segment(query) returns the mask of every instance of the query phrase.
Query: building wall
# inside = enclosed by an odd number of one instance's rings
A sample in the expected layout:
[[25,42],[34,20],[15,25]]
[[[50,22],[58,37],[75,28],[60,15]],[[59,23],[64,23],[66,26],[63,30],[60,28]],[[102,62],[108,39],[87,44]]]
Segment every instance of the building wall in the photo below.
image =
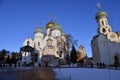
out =
[[120,54],[120,43],[113,41],[109,40],[106,36],[107,35],[99,34],[99,36],[94,39],[93,40],[91,45],[92,47],[92,51],[93,59],[95,63],[98,62],[104,63],[107,64],[114,64],[114,56],[118,54],[119,56]]
[[[42,33],[37,30],[38,31],[34,33],[34,39],[33,40],[30,38],[28,38],[24,41],[23,46],[26,46],[28,41],[29,41],[29,46],[33,47],[35,49],[35,53],[39,54],[38,55],[38,62],[40,62],[42,57],[42,56],[47,55],[54,55],[56,57],[64,58],[65,55],[63,55],[67,52],[63,51],[66,49],[63,49],[66,42],[66,40],[65,36],[62,36],[62,31],[59,29],[55,29],[51,30],[49,27],[46,31],[46,34]],[[63,46],[62,48],[63,52],[62,50],[62,56],[60,57],[59,55],[58,42],[64,43],[65,44],[61,46]],[[50,42],[47,41],[50,39],[51,39],[52,43],[51,41],[51,46],[50,44],[49,46]],[[22,56],[27,58],[28,57],[24,55],[24,51]],[[42,31],[41,29],[40,31]],[[30,59],[29,60],[30,62]]]

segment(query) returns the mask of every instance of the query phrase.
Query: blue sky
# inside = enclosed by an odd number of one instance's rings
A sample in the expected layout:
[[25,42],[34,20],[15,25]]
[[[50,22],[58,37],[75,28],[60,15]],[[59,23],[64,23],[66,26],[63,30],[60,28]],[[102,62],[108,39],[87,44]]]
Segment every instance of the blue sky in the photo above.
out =
[[46,23],[50,21],[50,15],[52,14],[56,16],[57,16],[56,22],[61,25],[62,25],[62,28],[67,34],[71,34],[74,38],[78,40],[78,45],[82,44],[85,48],[86,52],[88,56],[92,56],[91,48],[90,43],[92,39],[93,36],[97,34],[97,30],[98,26],[96,21],[95,19],[95,15],[98,11],[97,7],[96,6],[97,3],[101,3],[101,7],[103,11],[104,10],[108,13],[109,23],[112,27],[113,32],[114,31],[119,31],[120,33],[120,1],[118,0],[0,0],[0,50],[2,49],[6,49],[12,51],[19,52],[19,49],[22,45],[24,40],[29,37],[33,38],[34,36],[34,31],[38,26],[42,25],[45,30]]

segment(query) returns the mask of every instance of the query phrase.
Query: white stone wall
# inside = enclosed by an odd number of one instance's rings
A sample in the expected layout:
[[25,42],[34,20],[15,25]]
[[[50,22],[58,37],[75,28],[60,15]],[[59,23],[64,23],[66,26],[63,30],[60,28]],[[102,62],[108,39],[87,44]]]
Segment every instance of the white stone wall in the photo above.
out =
[[54,37],[61,36],[61,31],[56,29],[56,30],[51,31],[51,35]]
[[107,64],[114,64],[114,57],[117,53],[118,54],[120,55],[120,43],[113,41],[112,41],[108,39],[107,39],[106,35],[104,35],[100,34],[99,37],[98,37],[92,40],[94,41],[91,43],[92,49],[93,58],[95,63],[97,62],[101,62]]

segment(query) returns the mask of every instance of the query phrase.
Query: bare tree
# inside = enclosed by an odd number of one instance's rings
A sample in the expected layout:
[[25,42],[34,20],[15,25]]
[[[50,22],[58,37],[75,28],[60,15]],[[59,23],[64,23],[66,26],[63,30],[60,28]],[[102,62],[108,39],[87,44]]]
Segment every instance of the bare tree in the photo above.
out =
[[68,50],[71,46],[72,48],[72,45],[79,46],[77,44],[78,40],[74,40],[73,36],[71,34],[67,34],[66,37],[66,41],[68,46]]

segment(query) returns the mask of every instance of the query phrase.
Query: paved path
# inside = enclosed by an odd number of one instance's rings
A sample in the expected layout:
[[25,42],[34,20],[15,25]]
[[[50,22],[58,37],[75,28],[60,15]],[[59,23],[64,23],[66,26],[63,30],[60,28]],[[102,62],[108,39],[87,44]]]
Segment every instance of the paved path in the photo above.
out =
[[5,72],[0,72],[0,80],[57,80],[54,78],[54,74],[53,71],[49,68],[41,68],[37,69],[33,69],[25,70],[11,71]]

